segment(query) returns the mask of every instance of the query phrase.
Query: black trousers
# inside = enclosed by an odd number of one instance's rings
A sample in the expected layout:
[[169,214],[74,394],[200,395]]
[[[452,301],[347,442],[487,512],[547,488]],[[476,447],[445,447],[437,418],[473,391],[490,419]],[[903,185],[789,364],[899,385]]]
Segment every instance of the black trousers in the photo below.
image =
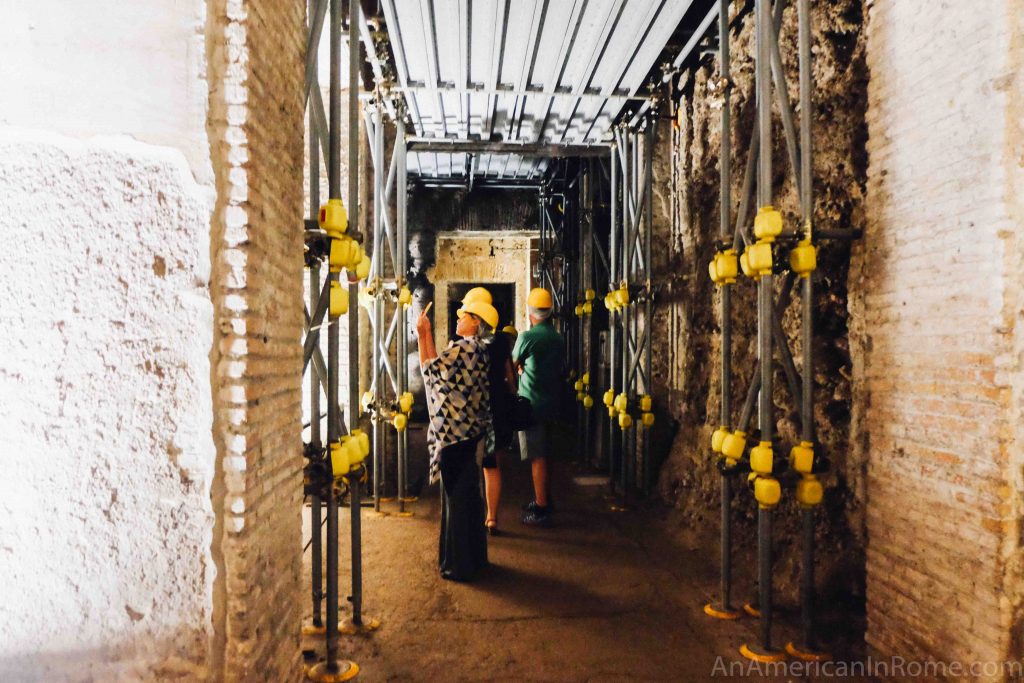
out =
[[460,581],[470,581],[488,563],[486,530],[484,524],[486,513],[479,486],[480,474],[476,461],[476,449],[479,437],[443,448],[440,455],[440,467],[442,502],[441,524],[439,544],[439,568],[444,578]]

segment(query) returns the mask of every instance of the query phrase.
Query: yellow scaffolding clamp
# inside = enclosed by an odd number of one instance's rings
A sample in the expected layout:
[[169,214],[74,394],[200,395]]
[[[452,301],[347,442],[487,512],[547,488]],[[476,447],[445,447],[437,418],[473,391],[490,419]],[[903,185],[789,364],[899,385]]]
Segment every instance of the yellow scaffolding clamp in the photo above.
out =
[[348,218],[346,209],[340,199],[329,199],[328,202],[320,207],[318,218],[318,225],[327,232],[328,236],[334,239],[338,239],[347,231],[348,225]]
[[348,313],[349,303],[348,291],[342,288],[340,284],[337,280],[330,281],[329,302],[329,314],[335,318]]
[[641,423],[644,428],[649,428],[653,426],[655,422],[655,416],[653,412],[653,401],[650,395],[643,395],[640,400],[640,408],[642,412],[641,419]]
[[799,504],[806,507],[812,507],[821,503],[823,498],[823,486],[814,473],[815,458],[813,442],[803,441],[790,450],[790,464],[793,469],[801,474],[801,479],[797,482],[796,491],[796,497]]
[[792,271],[802,278],[808,278],[816,268],[817,260],[816,262],[817,248],[811,244],[810,239],[808,238],[800,241],[790,252],[789,260]]
[[717,252],[709,264],[709,274],[713,283],[719,285],[735,283],[739,270],[739,259],[735,250],[731,248]]
[[772,476],[774,452],[771,442],[762,440],[758,445],[751,449],[750,456],[750,463],[751,469],[750,478],[753,482],[754,496],[761,508],[771,508],[778,504],[781,497],[781,487],[778,481]]

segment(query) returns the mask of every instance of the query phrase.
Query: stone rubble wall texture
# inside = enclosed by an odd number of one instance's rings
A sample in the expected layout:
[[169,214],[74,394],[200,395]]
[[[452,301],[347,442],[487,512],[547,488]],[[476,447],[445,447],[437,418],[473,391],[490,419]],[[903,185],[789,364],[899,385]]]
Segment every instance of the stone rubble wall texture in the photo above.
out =
[[0,230],[5,242],[0,258],[0,500],[0,681],[204,680],[209,674],[215,568],[210,549],[215,514],[210,495],[215,466],[209,357],[214,317],[207,288],[210,276],[209,227],[214,195],[206,135],[205,2],[160,0],[138,6],[108,0],[86,3],[0,3],[0,81],[10,96],[0,99]]
[[211,5],[208,38],[211,84],[209,128],[218,195],[212,230],[214,327],[214,435],[218,448],[219,478],[215,485],[214,501],[223,500],[223,518],[215,529],[213,553],[220,571],[215,596],[216,654],[221,654],[214,677],[228,681],[300,679],[302,674],[298,635],[305,602],[300,584],[302,475],[301,412],[303,272],[302,268],[303,164],[303,115],[302,88],[306,14],[301,3],[281,3],[270,0],[222,0]]
[[1022,335],[1020,325],[1022,194],[1024,171],[1022,40],[1024,2],[945,3],[939,12],[933,3],[876,1],[869,4],[867,54],[870,71],[868,118],[868,222],[851,267],[851,317],[859,321],[854,331],[856,445],[867,457],[867,643],[879,655],[911,653],[915,658],[993,661],[1020,656],[1021,600],[1020,523],[1022,490],[1020,444]]
[[[710,435],[719,422],[721,349],[719,299],[706,271],[718,234],[720,100],[709,88],[709,81],[718,78],[718,62],[709,55],[681,86],[679,129],[660,126],[655,161],[654,224],[656,243],[667,245],[653,254],[656,277],[663,285],[655,315],[655,404],[668,407],[676,428],[659,480],[659,493],[679,510],[677,525],[685,543],[717,546],[720,478],[710,451]],[[822,245],[816,276],[815,421],[821,453],[832,460],[832,472],[825,479],[827,490],[816,533],[819,544],[818,584],[826,599],[833,590],[863,596],[864,465],[849,452],[851,364],[847,340],[846,280],[849,246],[835,240]],[[861,0],[845,0],[812,4],[815,225],[820,228],[863,228],[864,222],[866,68]],[[733,3],[732,32],[732,221],[739,201],[749,141],[755,122],[753,106],[753,3]],[[756,359],[756,295],[751,280],[742,277],[733,288],[733,421],[737,420]],[[795,604],[799,575],[799,515],[791,493],[787,493],[775,517],[775,574],[778,600]],[[737,594],[742,599],[753,593],[754,541],[756,534],[756,503],[745,488],[735,497]],[[790,228],[798,224],[798,203],[777,108],[772,158],[777,205]],[[798,402],[791,397],[783,372],[776,367],[773,392],[779,446],[786,452],[799,438]],[[791,3],[784,12],[780,37],[791,103],[798,103],[796,9]],[[801,356],[797,297],[781,321],[800,372]]]

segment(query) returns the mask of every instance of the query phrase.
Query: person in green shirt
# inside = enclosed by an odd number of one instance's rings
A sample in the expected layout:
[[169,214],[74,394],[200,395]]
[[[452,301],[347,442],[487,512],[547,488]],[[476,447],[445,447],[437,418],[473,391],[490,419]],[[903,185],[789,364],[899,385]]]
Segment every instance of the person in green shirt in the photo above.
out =
[[547,457],[551,442],[553,417],[559,413],[557,404],[565,358],[565,341],[550,319],[553,306],[550,292],[542,288],[535,288],[530,293],[527,304],[531,328],[519,335],[512,353],[513,362],[520,371],[519,394],[530,401],[535,423],[528,429],[518,433],[522,460],[530,460],[535,499],[526,506],[522,522],[527,525],[546,526],[551,524],[550,507],[548,499],[548,480]]

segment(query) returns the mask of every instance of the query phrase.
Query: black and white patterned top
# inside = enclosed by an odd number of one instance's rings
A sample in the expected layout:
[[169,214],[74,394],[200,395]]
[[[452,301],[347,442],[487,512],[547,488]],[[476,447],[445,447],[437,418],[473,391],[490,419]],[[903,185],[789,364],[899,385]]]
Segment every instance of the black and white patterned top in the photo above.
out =
[[431,484],[439,480],[440,472],[440,452],[445,447],[483,435],[488,446],[494,441],[488,382],[489,357],[486,342],[471,337],[454,340],[435,358],[430,360],[421,368],[425,384],[429,416],[428,445],[430,452],[429,480]]

